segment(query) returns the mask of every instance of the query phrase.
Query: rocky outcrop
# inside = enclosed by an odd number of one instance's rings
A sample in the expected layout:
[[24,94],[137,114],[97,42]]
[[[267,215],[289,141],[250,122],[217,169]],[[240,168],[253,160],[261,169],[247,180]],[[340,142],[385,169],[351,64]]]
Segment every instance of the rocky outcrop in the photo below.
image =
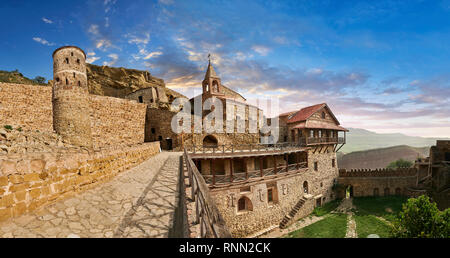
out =
[[148,71],[144,71],[132,69],[120,68],[87,64],[87,70],[89,93],[91,94],[116,97],[122,98],[126,95],[134,91],[145,88],[157,86],[166,88],[163,80],[152,76]]

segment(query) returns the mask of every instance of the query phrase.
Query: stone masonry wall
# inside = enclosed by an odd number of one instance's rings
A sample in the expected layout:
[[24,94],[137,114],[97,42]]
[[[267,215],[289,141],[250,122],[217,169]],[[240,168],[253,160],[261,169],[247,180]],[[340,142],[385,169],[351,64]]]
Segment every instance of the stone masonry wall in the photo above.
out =
[[[310,214],[316,205],[318,200],[323,204],[336,198],[332,191],[333,185],[338,176],[337,161],[332,167],[332,159],[336,159],[336,153],[331,150],[329,152],[315,153],[311,150],[308,151],[308,170],[288,177],[282,177],[262,183],[253,183],[246,186],[238,186],[221,189],[214,189],[211,193],[233,236],[234,237],[244,237],[255,233],[279,224],[286,214],[288,214],[300,199],[306,194],[304,186],[305,182],[307,186],[307,192],[311,197],[303,206],[296,215],[294,219],[298,219],[306,216]],[[237,206],[238,200],[243,196],[249,198],[253,207],[252,211],[239,212]],[[278,201],[269,204],[267,198],[267,190],[272,184],[276,184],[276,189]],[[202,174],[204,169],[208,170],[207,161],[202,164]],[[283,164],[283,157],[281,155],[278,159],[277,164]],[[269,157],[267,164],[268,168],[274,166]],[[314,162],[318,162],[318,171],[314,171]],[[252,158],[248,158],[250,166],[255,163]]]
[[0,127],[7,125],[11,125],[15,128],[20,127],[24,130],[36,130],[49,132],[53,131],[52,98],[52,88],[49,86],[42,86],[6,83],[0,83]]
[[[343,168],[339,172],[338,184],[345,186],[343,187],[352,186],[353,188],[353,196],[357,197],[364,196],[376,196],[399,195],[404,195],[411,196],[410,192],[408,188],[416,186],[418,177],[418,170],[415,168],[407,168],[403,169],[394,170],[390,169],[381,169],[373,170],[363,169],[347,171]],[[340,197],[344,196],[344,188],[338,193]]]
[[146,104],[143,104],[128,100],[104,96],[90,95],[91,121],[91,127],[93,138],[93,144],[95,149],[110,145],[125,144],[129,144],[127,145],[142,143],[144,142],[146,108]]
[[8,155],[0,156],[0,221],[32,211],[44,205],[86,188],[97,182],[104,181],[113,177],[118,173],[137,165],[151,156],[159,152],[159,142],[152,142],[126,147],[120,146],[90,153],[86,152],[33,154],[21,155]]
[[[279,224],[286,214],[290,212],[303,195],[303,190],[302,186],[304,179],[303,175],[299,174],[289,177],[285,177],[277,180],[273,180],[263,183],[254,184],[249,187],[250,191],[247,191],[244,186],[235,188],[230,188],[222,190],[213,190],[211,194],[233,237],[245,237],[273,226]],[[269,203],[267,197],[267,185],[276,184],[278,202]],[[238,211],[238,200],[244,196],[250,199],[252,206],[252,210],[248,211]],[[313,205],[310,201],[299,212],[304,216],[308,215],[314,209]]]

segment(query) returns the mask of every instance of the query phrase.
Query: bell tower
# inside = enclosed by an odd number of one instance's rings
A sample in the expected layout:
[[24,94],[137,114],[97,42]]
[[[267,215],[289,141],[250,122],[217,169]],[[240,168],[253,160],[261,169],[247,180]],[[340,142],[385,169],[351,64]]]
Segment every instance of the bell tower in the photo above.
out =
[[210,54],[208,56],[209,61],[205,77],[202,83],[203,93],[203,100],[213,96],[222,96],[224,95],[221,83],[221,80],[217,75],[211,63]]

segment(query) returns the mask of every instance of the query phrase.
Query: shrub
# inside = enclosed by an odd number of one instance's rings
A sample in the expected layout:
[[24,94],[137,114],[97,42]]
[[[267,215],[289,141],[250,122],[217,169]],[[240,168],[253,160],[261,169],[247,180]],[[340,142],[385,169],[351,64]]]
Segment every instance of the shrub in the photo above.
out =
[[410,238],[414,237],[425,238],[446,238],[450,237],[450,209],[440,212],[435,203],[431,203],[428,196],[423,195],[416,198],[411,198],[403,205],[402,210],[398,215],[397,219],[394,221],[393,234],[395,237]]
[[13,127],[10,125],[4,125],[4,128],[7,130],[13,130]]
[[394,169],[399,168],[407,168],[412,167],[413,163],[410,161],[405,160],[401,159],[394,161],[390,163],[387,167],[388,168]]
[[22,128],[20,127],[16,129],[17,131],[22,132]]

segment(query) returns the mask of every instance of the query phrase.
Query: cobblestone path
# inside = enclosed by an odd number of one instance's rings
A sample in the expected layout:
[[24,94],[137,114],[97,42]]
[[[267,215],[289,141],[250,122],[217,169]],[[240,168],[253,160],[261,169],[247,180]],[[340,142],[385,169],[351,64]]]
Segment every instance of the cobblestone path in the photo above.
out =
[[327,215],[323,215],[325,216],[309,216],[302,219],[292,224],[292,225],[285,229],[276,228],[273,230],[267,233],[258,236],[258,238],[277,238],[285,236],[290,232],[292,232],[300,229],[305,227],[322,220],[323,219],[329,216]]
[[70,198],[62,200],[41,209],[31,214],[22,216],[0,223],[0,237],[109,237],[168,237],[172,229],[175,211],[179,196],[178,188],[179,166],[181,153],[162,152],[137,166],[118,175],[113,179],[76,195]]

